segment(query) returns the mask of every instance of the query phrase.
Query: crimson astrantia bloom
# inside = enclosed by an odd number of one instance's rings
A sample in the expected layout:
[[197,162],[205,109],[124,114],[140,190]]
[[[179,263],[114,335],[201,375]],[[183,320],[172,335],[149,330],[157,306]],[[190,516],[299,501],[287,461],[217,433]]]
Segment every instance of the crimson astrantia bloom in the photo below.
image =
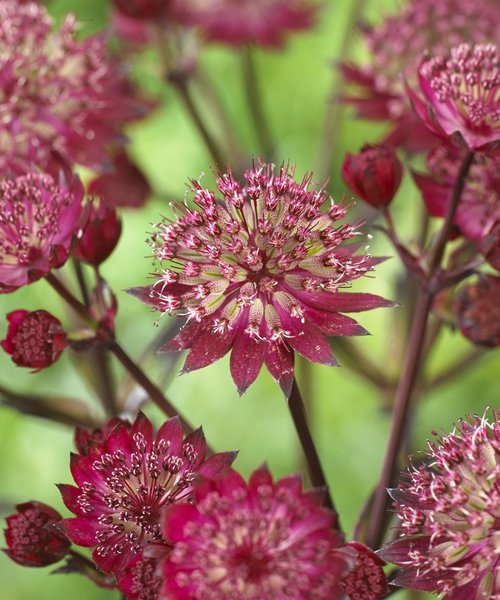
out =
[[24,310],[17,310],[6,315],[9,325],[6,337],[0,344],[5,351],[10,354],[14,363],[21,367],[33,368],[37,371],[48,367],[56,362],[68,344],[67,336],[62,327],[60,321],[45,310],[30,311]]
[[387,593],[387,580],[383,568],[384,562],[369,548],[363,544],[358,542],[350,542],[343,546],[342,550],[352,556],[354,565],[340,580],[340,585],[350,600],[378,600],[385,597]]
[[32,173],[12,179],[0,181],[0,293],[9,292],[44,277],[53,268],[61,267],[67,260],[73,235],[78,231],[82,214],[83,188],[78,178],[74,177],[68,181],[62,175],[57,183],[51,175],[39,173]]
[[165,514],[163,525],[164,536],[175,544],[164,560],[162,569],[164,581],[163,595],[173,600],[194,600],[200,598],[216,598],[220,600],[260,600],[267,598],[302,600],[339,600],[346,597],[339,585],[340,578],[352,566],[349,557],[338,550],[343,540],[341,533],[334,529],[334,514],[322,507],[322,494],[315,491],[303,492],[299,477],[291,476],[274,482],[268,470],[264,467],[254,471],[247,484],[234,470],[214,481],[202,480],[195,486],[194,504],[178,504]]
[[179,418],[168,419],[154,435],[152,423],[140,412],[134,423],[130,426],[120,422],[100,441],[89,441],[83,454],[71,454],[71,471],[77,486],[61,484],[59,488],[66,506],[78,516],[63,520],[60,527],[75,544],[94,548],[92,555],[97,566],[104,572],[122,576],[131,561],[141,554],[145,547],[152,543],[165,543],[160,530],[160,515],[163,509],[181,501],[191,500],[193,481],[197,475],[213,476],[228,467],[234,459],[235,453],[220,453],[206,459],[206,444],[202,431],[197,430],[184,438]]
[[115,248],[120,238],[122,227],[116,208],[105,200],[96,198],[88,207],[88,215],[84,226],[80,235],[76,238],[73,250],[74,257],[93,266],[98,266],[108,258]]
[[163,581],[159,567],[158,560],[155,558],[146,557],[139,555],[131,562],[126,571],[125,575],[118,580],[117,585],[118,589],[126,596],[127,600],[158,600],[160,597],[160,592]]
[[54,525],[62,519],[60,514],[51,507],[43,503],[35,501],[30,501],[16,506],[16,513],[6,518],[7,526],[5,537],[8,548],[3,550],[12,560],[21,565],[31,567],[43,567],[59,561],[68,553],[71,545],[70,541],[59,532]]
[[181,0],[175,2],[175,13],[177,18],[186,24],[199,27],[208,39],[232,45],[254,44],[274,47],[282,45],[285,37],[290,31],[306,29],[313,25],[318,7],[309,0],[237,0],[213,0],[209,3],[205,0]]
[[74,437],[74,443],[79,455],[87,455],[91,449],[93,447],[97,444],[101,444],[105,441],[116,426],[120,424],[128,428],[132,427],[129,421],[116,417],[114,417],[101,427],[91,430],[90,431],[81,427],[76,427]]
[[408,87],[408,92],[414,108],[427,127],[437,136],[453,141],[474,151],[485,152],[496,152],[500,147],[500,51],[495,44],[461,44],[454,47],[446,54],[434,54],[423,60],[419,68],[419,86],[423,98]]
[[388,206],[393,199],[400,185],[403,173],[402,165],[393,149],[385,145],[366,145],[358,154],[352,155],[347,153],[342,166],[342,175],[349,188],[371,206],[380,208]]
[[[474,241],[481,241],[490,230],[495,222],[500,219],[500,161],[485,154],[476,154],[470,167],[456,212],[455,223],[465,237]],[[431,175],[414,174],[415,181],[420,189],[429,214],[438,217],[445,217],[448,211],[448,206],[459,171],[464,158],[465,150],[449,144],[441,144],[430,153],[427,159],[427,165]]]
[[82,40],[78,35],[78,28],[72,15],[67,16],[58,29],[53,29],[54,23],[44,7],[32,2],[20,4],[12,0],[0,0],[0,73],[2,84],[0,131],[0,165],[17,170],[28,171],[33,163],[44,168],[50,161],[54,150],[70,161],[98,168],[106,161],[109,144],[124,142],[120,130],[123,124],[145,113],[145,106],[136,99],[124,77],[120,66],[109,59],[106,49],[106,36],[95,35]]
[[452,46],[465,41],[480,43],[495,42],[498,38],[498,23],[500,19],[500,4],[495,0],[410,0],[398,13],[387,17],[380,24],[373,26],[363,26],[361,33],[368,50],[369,63],[361,65],[342,64],[341,69],[346,80],[352,87],[342,100],[354,106],[362,118],[390,123],[391,130],[386,142],[403,147],[411,151],[420,151],[434,146],[434,138],[411,108],[404,86],[402,74],[412,87],[417,81],[416,74],[421,57],[426,52],[438,54],[447,52]]
[[500,345],[500,278],[492,275],[482,275],[477,282],[464,286],[457,294],[453,306],[456,322],[462,334],[476,344],[488,347],[496,347]]
[[151,287],[131,289],[131,293],[160,311],[188,316],[188,325],[163,349],[168,350],[191,349],[184,364],[184,372],[207,366],[232,350],[230,363],[232,376],[241,394],[254,381],[264,363],[288,396],[292,387],[295,351],[311,361],[333,366],[335,362],[325,336],[362,335],[367,333],[356,321],[341,314],[391,305],[388,301],[371,294],[346,292],[352,281],[370,272],[381,259],[355,254],[361,244],[342,244],[358,235],[357,226],[337,224],[347,210],[333,202],[326,213],[321,212],[322,205],[331,199],[324,189],[310,190],[311,176],[307,174],[299,184],[287,165],[275,172],[273,167],[260,163],[245,173],[244,185],[236,181],[230,171],[219,175],[217,183],[222,199],[193,181],[195,210],[178,203],[175,207],[183,215],[176,221],[159,224],[152,243],[154,256],[168,266]]
[[404,572],[391,583],[407,588],[437,593],[442,600],[496,600],[500,595],[500,425],[495,415],[491,424],[486,418],[474,417],[460,422],[453,432],[428,445],[429,464],[411,468],[397,488],[391,491],[396,513],[401,521],[399,528],[401,537],[378,552],[383,559],[401,566]]

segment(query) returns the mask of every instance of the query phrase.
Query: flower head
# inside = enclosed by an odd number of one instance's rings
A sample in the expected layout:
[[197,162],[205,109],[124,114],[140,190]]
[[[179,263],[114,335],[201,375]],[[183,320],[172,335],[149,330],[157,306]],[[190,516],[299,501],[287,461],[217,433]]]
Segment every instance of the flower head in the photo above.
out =
[[462,334],[476,344],[488,347],[496,347],[500,345],[500,277],[489,275],[483,275],[477,282],[464,286],[457,295],[454,301],[454,310],[456,322]]
[[313,23],[318,8],[308,0],[237,0],[213,0],[209,3],[204,0],[185,0],[175,4],[177,18],[186,24],[196,26],[211,40],[233,45],[255,44],[265,46],[281,46],[285,36],[289,31],[308,29]]
[[70,541],[54,527],[62,518],[60,514],[48,505],[35,501],[30,501],[16,506],[17,512],[6,519],[7,525],[5,532],[5,537],[8,548],[4,551],[12,560],[21,565],[31,567],[43,567],[59,561],[67,554],[71,545]]
[[355,106],[360,116],[372,120],[384,120],[390,122],[391,130],[386,142],[415,151],[425,150],[434,145],[435,139],[412,110],[403,83],[405,78],[412,87],[416,84],[418,67],[423,53],[440,54],[448,52],[452,46],[465,41],[480,43],[496,42],[498,35],[498,22],[500,18],[500,6],[496,0],[409,0],[399,13],[387,17],[377,26],[363,26],[362,31],[370,62],[363,65],[340,65],[344,76],[351,85],[351,90],[343,100]]
[[387,145],[364,146],[358,155],[347,154],[344,160],[342,168],[342,176],[351,190],[369,204],[375,207],[386,207],[391,203],[399,187],[403,172],[403,168],[393,149]]
[[67,337],[61,325],[60,321],[45,310],[39,310],[31,312],[26,310],[17,310],[6,315],[9,325],[6,338],[0,343],[4,350],[11,355],[13,362],[19,366],[32,368],[37,371],[46,368],[56,362],[68,344]]
[[230,172],[219,174],[217,185],[222,198],[193,181],[195,209],[175,205],[183,214],[177,221],[159,224],[152,244],[155,257],[168,265],[153,286],[129,291],[162,312],[181,314],[188,317],[188,324],[164,349],[169,350],[191,349],[184,364],[184,373],[209,365],[231,350],[231,374],[241,394],[254,381],[264,363],[288,396],[293,380],[294,350],[310,361],[331,365],[336,364],[324,335],[360,335],[367,333],[357,322],[339,313],[361,311],[392,304],[373,294],[346,292],[352,281],[370,272],[380,260],[367,255],[357,255],[360,244],[343,244],[358,235],[357,226],[337,224],[347,211],[344,207],[332,203],[325,214],[320,209],[330,198],[324,189],[310,190],[311,176],[307,174],[299,184],[288,167],[283,165],[276,173],[273,167],[260,163],[245,173],[245,184],[238,183]]
[[202,430],[197,430],[184,439],[181,425],[177,417],[163,423],[155,437],[151,423],[141,412],[131,426],[119,421],[109,433],[104,428],[101,442],[95,437],[85,447],[85,452],[71,456],[71,471],[77,486],[63,484],[59,486],[65,504],[77,517],[63,520],[61,525],[68,538],[78,545],[95,548],[92,555],[99,570],[121,576],[129,564],[151,543],[165,544],[160,527],[160,515],[163,509],[177,502],[191,500],[193,481],[198,474],[211,476],[228,467],[234,458],[234,453],[219,453],[205,460],[206,445]]
[[67,260],[73,235],[78,230],[82,213],[83,187],[76,176],[68,182],[62,177],[57,183],[51,175],[39,173],[32,173],[12,179],[0,181],[0,292],[9,292],[44,277],[51,269],[61,267]]
[[160,597],[160,592],[163,581],[159,571],[157,559],[140,555],[132,560],[125,573],[125,575],[118,580],[117,587],[122,593],[126,595],[127,600],[158,600]]
[[437,136],[454,141],[475,151],[496,151],[500,146],[500,50],[494,44],[461,44],[454,47],[446,54],[434,54],[422,61],[419,70],[419,86],[424,98],[409,90],[410,97],[416,111],[427,127]]
[[34,164],[42,168],[50,163],[54,151],[63,156],[71,163],[76,162],[98,168],[106,159],[106,149],[110,144],[123,141],[120,130],[124,123],[142,114],[145,107],[135,99],[117,64],[107,57],[105,36],[97,35],[79,40],[74,16],[68,16],[58,29],[53,29],[54,23],[44,7],[32,2],[20,4],[12,0],[0,0],[0,73],[2,84],[0,115],[0,166],[26,172]]
[[336,600],[344,597],[339,584],[340,577],[351,567],[348,558],[338,550],[342,540],[341,534],[332,528],[334,521],[333,514],[321,506],[321,495],[314,491],[303,492],[299,477],[287,477],[275,482],[265,467],[254,472],[247,483],[236,472],[229,472],[215,481],[202,480],[195,488],[195,501],[193,505],[187,504],[177,505],[164,516],[163,534],[174,543],[173,550],[165,557],[163,565],[164,595],[173,600],[193,600],[197,598],[216,598],[220,600],[261,600],[265,598],[292,598],[296,600]]
[[353,567],[340,579],[340,585],[350,600],[377,600],[386,596],[387,592],[387,580],[383,568],[384,563],[380,558],[376,556],[372,550],[363,544],[358,542],[349,542],[342,547],[342,551],[352,556],[353,562]]
[[401,537],[378,552],[383,559],[401,566],[405,570],[391,583],[416,590],[435,592],[444,600],[472,599],[493,600],[500,596],[500,535],[499,531],[500,515],[500,424],[495,416],[492,424],[485,418],[473,417],[458,424],[454,431],[429,444],[427,452],[428,464],[411,468],[397,488],[391,491],[397,516],[401,520],[400,529]]

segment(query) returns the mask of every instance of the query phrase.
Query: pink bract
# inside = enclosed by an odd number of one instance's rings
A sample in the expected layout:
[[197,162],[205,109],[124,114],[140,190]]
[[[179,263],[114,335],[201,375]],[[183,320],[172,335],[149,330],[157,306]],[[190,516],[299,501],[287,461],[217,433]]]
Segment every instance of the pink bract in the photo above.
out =
[[66,507],[78,516],[62,521],[61,527],[69,539],[81,546],[94,548],[92,555],[94,562],[103,572],[123,576],[129,564],[139,556],[149,544],[166,544],[160,529],[160,513],[177,502],[191,500],[193,482],[198,475],[214,476],[228,467],[235,458],[235,453],[218,453],[206,459],[206,444],[202,431],[197,430],[184,438],[179,418],[168,419],[154,435],[152,424],[141,412],[131,426],[119,421],[111,431],[107,427],[101,432],[102,442],[96,436],[84,446],[84,453],[71,455],[71,471],[77,486],[61,484],[59,486]]
[[260,468],[251,475],[247,484],[237,472],[229,472],[216,481],[202,480],[196,485],[194,504],[178,504],[164,516],[163,535],[173,543],[173,550],[164,559],[162,571],[164,580],[163,596],[173,600],[194,600],[198,598],[216,598],[220,600],[261,600],[265,598],[303,600],[339,600],[345,596],[339,585],[340,578],[351,566],[349,558],[339,550],[342,540],[341,533],[333,529],[334,515],[322,507],[322,494],[315,491],[303,492],[300,478],[292,476],[274,482],[267,468]]
[[0,182],[0,293],[9,292],[46,276],[51,269],[61,267],[67,260],[73,236],[79,229],[82,217],[83,187],[77,177],[67,178],[61,174],[58,182],[49,174],[32,173],[12,179],[6,179]]
[[399,565],[404,571],[391,583],[415,590],[434,592],[445,600],[494,600],[500,596],[499,570],[500,566],[499,550],[500,488],[499,482],[500,448],[500,427],[497,416],[493,414],[493,421],[475,416],[458,424],[453,432],[429,443],[425,456],[426,462],[420,466],[411,468],[397,488],[391,491],[396,513],[401,522],[399,528],[401,537],[381,550],[378,554],[385,560]]
[[[359,236],[358,226],[338,223],[346,214],[345,208],[332,202],[324,188],[310,189],[312,176],[307,174],[299,184],[294,179],[294,172],[286,165],[275,171],[272,166],[260,163],[245,173],[245,183],[236,182],[231,172],[219,174],[217,184],[221,197],[193,181],[195,209],[176,203],[175,208],[181,215],[177,221],[160,223],[152,243],[154,256],[166,266],[153,286],[129,290],[132,294],[162,312],[188,316],[187,325],[163,350],[190,350],[182,371],[187,372],[207,366],[231,350],[230,371],[241,394],[255,380],[264,363],[287,396],[291,392],[294,367],[294,350],[310,361],[330,365],[336,364],[325,336],[365,335],[366,331],[355,320],[339,313],[362,311],[393,304],[378,296],[367,293],[345,291],[355,279],[371,272],[382,259],[357,253],[363,242],[344,244]],[[319,210],[327,202],[331,202],[327,212]]]
[[50,163],[54,152],[64,156],[69,163],[80,163],[93,168],[101,168],[107,160],[107,149],[110,144],[123,143],[122,126],[145,113],[146,106],[136,98],[119,65],[108,57],[105,35],[94,35],[85,39],[79,39],[77,25],[73,16],[67,16],[58,29],[54,29],[54,23],[44,7],[33,2],[20,3],[12,0],[0,0],[0,75],[2,83],[2,98],[0,110],[0,166],[16,171],[29,172],[33,164],[43,168]]

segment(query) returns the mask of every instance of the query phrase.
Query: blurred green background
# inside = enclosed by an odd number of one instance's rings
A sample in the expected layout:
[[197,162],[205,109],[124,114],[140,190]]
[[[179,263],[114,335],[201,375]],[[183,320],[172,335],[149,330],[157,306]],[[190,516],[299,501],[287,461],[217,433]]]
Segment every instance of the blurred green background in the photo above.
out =
[[[186,181],[204,172],[210,182],[210,158],[173,92],[156,84],[155,60],[146,56],[140,65],[132,69],[135,77],[163,103],[148,119],[130,128],[131,153],[147,174],[157,194],[143,210],[124,213],[124,233],[117,250],[101,271],[117,292],[120,306],[117,324],[118,337],[131,355],[137,357],[159,331],[153,325],[156,315],[120,290],[147,283],[152,267],[145,237],[160,213],[168,213],[168,199],[183,199]],[[363,17],[372,20],[400,4],[399,0],[343,1],[327,1],[316,29],[292,36],[284,51],[256,53],[265,105],[277,145],[277,159],[296,161],[298,174],[315,168],[325,115],[340,88],[331,65],[340,58],[363,58],[363,49],[357,34],[351,31],[345,43],[346,28]],[[344,527],[350,533],[363,503],[377,481],[389,424],[388,412],[381,409],[381,396],[349,369],[314,366],[305,370],[300,364],[298,376],[309,396],[312,427]],[[171,379],[167,395],[192,422],[203,425],[208,440],[216,449],[240,449],[236,466],[245,475],[265,461],[277,477],[303,469],[298,443],[282,395],[265,371],[241,399],[230,378],[227,357],[207,369]],[[49,503],[66,514],[54,483],[71,481],[68,457],[73,438],[71,428],[20,415],[10,408],[0,407],[0,500],[2,512],[8,515],[14,504],[34,498]],[[424,397],[420,404],[411,441],[412,449],[423,448],[431,430],[450,430],[452,423],[467,412],[480,412],[498,401],[498,353],[490,353],[462,377]],[[70,597],[74,600],[96,600],[113,597],[112,593],[97,589],[78,576],[49,576],[51,569],[23,569],[0,555],[0,591],[4,600],[45,600]],[[214,46],[203,51],[200,67],[214,80],[249,156],[259,153],[241,83],[240,61],[234,52]],[[84,399],[97,410],[92,391],[79,378],[68,352],[52,369],[33,375],[14,367],[6,354],[0,353],[0,381],[23,392],[69,394]],[[395,370],[399,352],[389,309],[362,314],[359,321],[374,335],[354,341],[382,368]],[[350,110],[344,110],[334,137],[336,151],[330,175],[333,195],[338,200],[345,191],[338,170],[345,151],[355,151],[364,143],[377,140],[382,128],[355,120]],[[17,308],[48,309],[68,324],[68,313],[43,280],[12,295],[1,296],[2,314]],[[57,18],[69,11],[76,12],[86,32],[104,29],[109,8],[105,0],[55,0],[48,5]],[[469,349],[458,333],[444,333],[426,364],[433,373]],[[407,176],[394,205],[395,221],[409,237],[419,198]],[[398,299],[393,281],[401,266],[395,257],[378,268],[374,277],[361,282],[360,288]],[[381,234],[375,234],[370,249],[375,254],[393,254]],[[152,378],[160,379],[163,367],[161,358],[148,365]],[[404,591],[392,596],[400,600],[418,597]],[[147,413],[159,423],[161,416],[148,406]],[[0,326],[0,338],[6,329],[4,322]],[[117,379],[124,374],[116,367]],[[168,325],[165,317],[159,327]]]

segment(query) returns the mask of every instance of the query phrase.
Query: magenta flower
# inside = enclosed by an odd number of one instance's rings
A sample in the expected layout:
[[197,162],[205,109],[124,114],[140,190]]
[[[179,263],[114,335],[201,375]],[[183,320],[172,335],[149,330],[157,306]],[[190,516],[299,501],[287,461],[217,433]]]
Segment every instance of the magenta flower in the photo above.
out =
[[120,578],[117,583],[118,589],[126,596],[127,600],[158,600],[160,597],[160,592],[163,580],[159,571],[157,559],[140,555],[133,559],[126,571],[125,575]]
[[422,61],[419,70],[419,85],[423,98],[408,87],[408,92],[416,112],[430,130],[439,137],[451,140],[474,151],[487,152],[496,152],[500,146],[500,52],[496,45],[490,44],[461,44],[454,47],[446,54],[434,54]]
[[[476,154],[470,167],[455,218],[455,224],[459,229],[461,234],[473,241],[481,241],[492,228],[495,222],[500,220],[500,161],[486,154]],[[441,144],[430,153],[427,159],[427,165],[431,175],[426,175],[415,173],[414,178],[421,192],[429,214],[436,217],[445,217],[448,211],[448,207],[452,192],[466,151],[450,144]]]
[[202,33],[210,40],[237,46],[247,44],[254,44],[274,47],[282,45],[285,37],[290,31],[306,29],[313,25],[318,7],[308,0],[240,0],[236,2],[232,0],[214,0],[210,2],[203,0],[180,0],[175,2],[175,14],[178,19],[188,25],[199,27]]
[[92,555],[95,563],[103,572],[122,576],[128,566],[149,544],[165,544],[160,527],[160,515],[163,509],[181,501],[191,500],[193,482],[197,475],[213,476],[228,467],[235,458],[235,453],[220,453],[206,459],[206,444],[201,428],[184,438],[181,425],[176,417],[163,423],[155,437],[151,423],[141,412],[130,427],[119,421],[102,441],[95,441],[87,445],[84,453],[71,455],[71,471],[77,486],[60,484],[59,488],[66,506],[78,516],[63,520],[60,526],[70,540],[81,546],[94,548]]
[[260,163],[245,173],[244,185],[236,181],[230,171],[219,175],[217,183],[222,199],[193,181],[195,210],[179,204],[175,207],[183,214],[177,221],[159,224],[152,243],[154,256],[168,266],[153,286],[131,289],[131,293],[160,311],[187,316],[188,324],[164,349],[169,350],[190,349],[182,371],[187,372],[209,365],[231,350],[230,371],[241,394],[255,379],[264,364],[288,396],[293,382],[294,350],[310,361],[329,365],[336,364],[325,336],[363,335],[367,332],[354,320],[339,313],[361,311],[393,304],[373,294],[345,291],[352,281],[370,272],[381,259],[355,254],[362,243],[342,244],[358,236],[357,226],[337,224],[345,216],[346,208],[332,203],[326,213],[321,213],[320,207],[331,198],[324,189],[310,190],[311,175],[306,175],[301,183],[296,183],[288,166],[282,166],[276,173],[271,166]]
[[452,46],[465,41],[477,43],[497,42],[498,36],[498,23],[500,19],[500,6],[497,0],[410,0],[399,13],[386,17],[378,26],[363,26],[361,33],[368,51],[369,63],[362,65],[341,64],[341,69],[346,81],[351,84],[350,90],[343,100],[355,107],[360,117],[377,121],[387,121],[391,128],[385,142],[414,151],[427,150],[435,144],[435,139],[412,109],[404,88],[403,76],[413,88],[417,81],[417,70],[422,56],[427,52],[439,54],[448,52]]
[[381,550],[379,554],[383,559],[401,566],[404,572],[391,583],[415,590],[434,592],[444,600],[494,600],[500,596],[500,557],[499,553],[500,493],[499,473],[500,455],[500,426],[495,414],[493,423],[476,416],[461,422],[453,432],[429,444],[427,452],[428,464],[409,469],[405,480],[391,492],[397,516],[401,520],[400,529],[401,537]]
[[349,600],[378,600],[385,597],[388,591],[387,584],[387,580],[383,568],[384,562],[369,548],[361,543],[353,541],[348,543],[342,547],[342,551],[351,556],[353,561],[353,567],[340,579],[340,585]]
[[61,174],[59,184],[49,174],[32,173],[13,179],[0,181],[0,293],[10,292],[22,286],[33,282],[47,275],[52,268],[59,268],[66,262],[74,233],[78,231],[82,214],[83,188],[78,178],[74,177],[68,182]]
[[495,347],[500,346],[500,277],[492,275],[482,275],[477,282],[469,284],[461,288],[454,300],[453,309],[457,325],[463,335],[476,344],[485,347]]
[[62,518],[60,514],[51,507],[43,503],[35,501],[30,501],[16,506],[16,513],[6,518],[7,528],[5,532],[5,537],[8,548],[3,551],[15,562],[23,566],[32,567],[42,567],[50,565],[61,560],[69,551],[71,544],[68,539],[57,530],[55,526]]
[[54,151],[70,162],[76,162],[98,169],[107,159],[107,150],[110,144],[123,143],[121,131],[123,125],[144,113],[146,106],[136,100],[118,65],[107,57],[105,35],[96,35],[80,40],[73,15],[67,16],[58,29],[53,29],[54,23],[44,7],[32,2],[20,4],[14,0],[0,0],[0,75],[2,83],[2,92],[0,128],[0,163],[3,167],[25,172],[30,170],[33,164],[43,168],[50,163]]
[[340,578],[351,566],[349,557],[338,550],[343,538],[339,532],[333,529],[334,515],[321,506],[321,494],[315,491],[303,492],[299,477],[287,477],[275,482],[264,466],[254,472],[247,483],[233,470],[216,481],[202,480],[195,488],[195,504],[178,504],[165,514],[163,528],[164,536],[173,542],[174,546],[163,562],[163,595],[173,600],[194,600],[198,598],[261,600],[265,598],[304,600],[339,600],[346,597],[339,585]]
[[35,369],[35,372],[48,367],[57,361],[68,344],[68,340],[59,320],[45,310],[30,311],[24,310],[17,310],[6,315],[9,325],[6,337],[0,344],[5,351],[10,354],[13,361],[17,366]]

